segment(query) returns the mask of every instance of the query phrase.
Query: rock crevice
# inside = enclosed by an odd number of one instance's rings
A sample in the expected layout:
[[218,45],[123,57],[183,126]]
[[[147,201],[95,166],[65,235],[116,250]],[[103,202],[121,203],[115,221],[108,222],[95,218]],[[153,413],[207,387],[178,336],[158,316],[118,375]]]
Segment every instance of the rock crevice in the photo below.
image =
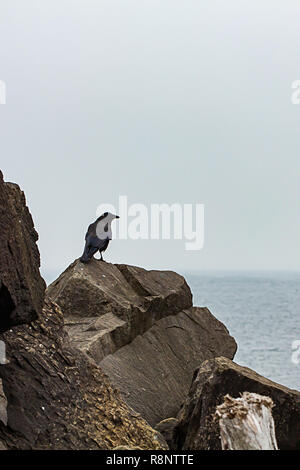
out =
[[[167,449],[167,444],[158,432],[151,428],[145,420],[127,405],[109,379],[91,358],[75,347],[71,345],[64,326],[64,318],[60,309],[56,304],[48,299],[44,302],[45,284],[39,273],[40,259],[36,243],[37,236],[23,193],[17,185],[5,183],[0,171],[0,336],[1,346],[5,345],[6,359],[1,350],[0,379],[0,449],[112,449],[119,446],[136,447],[143,449]],[[112,327],[113,318],[106,317],[106,325]],[[128,306],[124,299],[122,307],[124,312]],[[117,325],[122,326],[122,311]],[[105,298],[100,311],[105,307]],[[105,311],[110,315],[111,307]],[[117,338],[117,327],[114,334]]]

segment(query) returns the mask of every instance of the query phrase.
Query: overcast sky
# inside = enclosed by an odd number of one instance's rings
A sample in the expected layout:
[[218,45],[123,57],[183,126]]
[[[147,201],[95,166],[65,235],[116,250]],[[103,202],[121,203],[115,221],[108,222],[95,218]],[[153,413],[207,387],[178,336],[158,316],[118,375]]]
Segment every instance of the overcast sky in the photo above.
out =
[[300,218],[299,213],[300,187],[300,105],[291,105],[291,83],[300,78],[299,54],[300,42],[300,0],[204,0],[0,0],[0,79],[7,83],[7,104],[0,106],[0,165],[6,180],[17,182],[24,191],[40,237],[39,244],[42,260],[42,271],[50,281],[82,252],[86,228],[95,218],[97,205],[108,202],[117,205],[119,195],[127,195],[129,203],[201,203],[205,204],[205,243],[202,251],[186,251],[184,241],[137,241],[113,240],[105,256],[106,260],[154,268],[174,269],[180,271],[210,269],[299,269]]

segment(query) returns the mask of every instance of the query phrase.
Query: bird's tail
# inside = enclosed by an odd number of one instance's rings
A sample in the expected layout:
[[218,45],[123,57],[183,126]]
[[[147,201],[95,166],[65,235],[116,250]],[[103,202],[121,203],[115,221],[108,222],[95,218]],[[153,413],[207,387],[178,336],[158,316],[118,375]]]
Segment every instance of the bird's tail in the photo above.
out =
[[81,256],[80,260],[82,263],[86,263],[90,261],[93,256],[98,250],[98,249],[99,248],[87,245],[86,245],[82,256]]
[[80,260],[82,263],[86,263],[91,259],[89,247],[86,245],[83,253],[80,259]]

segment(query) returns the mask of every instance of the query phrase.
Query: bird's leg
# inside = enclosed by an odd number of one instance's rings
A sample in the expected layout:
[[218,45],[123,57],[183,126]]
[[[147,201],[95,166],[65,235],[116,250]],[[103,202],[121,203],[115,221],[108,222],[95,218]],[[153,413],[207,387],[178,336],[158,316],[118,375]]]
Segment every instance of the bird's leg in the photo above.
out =
[[100,252],[100,261],[104,261],[102,256],[102,252]]

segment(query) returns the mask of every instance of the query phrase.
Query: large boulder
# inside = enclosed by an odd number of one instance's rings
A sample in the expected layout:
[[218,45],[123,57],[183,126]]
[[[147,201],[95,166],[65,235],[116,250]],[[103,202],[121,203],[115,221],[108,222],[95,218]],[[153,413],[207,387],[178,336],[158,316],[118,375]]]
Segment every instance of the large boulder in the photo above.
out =
[[103,262],[92,259],[88,264],[84,264],[77,260],[68,267],[61,276],[48,287],[47,294],[61,307],[65,317],[93,317],[102,316],[107,313],[111,313],[130,324],[132,338],[148,329],[154,321],[170,314],[192,306],[192,293],[183,277],[171,271],[150,271],[137,267]]
[[290,389],[261,376],[251,369],[238,365],[224,356],[204,361],[195,371],[190,391],[183,407],[178,417],[179,421],[174,432],[174,441],[171,448],[179,450],[221,450],[220,434],[218,422],[214,417],[217,406],[224,402],[224,395],[228,394],[234,398],[238,398],[243,392],[256,393],[265,396],[271,397],[275,405],[272,411],[274,419],[276,436],[279,449],[300,449],[300,392]]
[[132,341],[136,337],[146,331],[158,320],[192,306],[192,294],[183,277],[171,271],[149,271],[134,266],[118,265],[93,260],[87,265],[77,260],[69,266],[63,274],[47,288],[47,296],[57,303],[62,310],[65,318],[65,324],[74,344],[82,349],[99,362],[106,356]]
[[39,273],[40,259],[38,248],[36,243],[38,239],[31,216],[27,207],[24,194],[16,184],[4,183],[3,176],[0,170],[0,332],[8,329],[12,326],[29,322],[35,319],[42,310],[45,288],[45,284]]
[[162,420],[176,415],[188,391],[194,369],[203,360],[221,355],[233,358],[236,350],[236,343],[227,330],[206,308],[192,307],[192,296],[190,290],[183,277],[171,271],[149,271],[134,266],[118,265],[93,260],[88,264],[83,264],[78,261],[74,262],[47,290],[47,296],[59,304],[64,314],[66,327],[73,345],[85,352],[97,362],[121,392],[126,402],[139,413],[153,426]]

